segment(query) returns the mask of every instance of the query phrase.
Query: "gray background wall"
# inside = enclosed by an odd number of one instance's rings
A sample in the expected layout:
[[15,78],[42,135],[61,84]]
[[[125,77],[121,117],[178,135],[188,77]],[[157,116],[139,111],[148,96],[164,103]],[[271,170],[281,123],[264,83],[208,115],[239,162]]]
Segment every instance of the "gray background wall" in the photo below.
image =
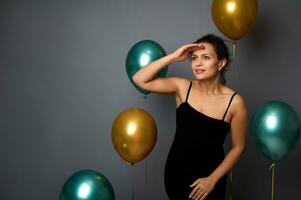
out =
[[[117,199],[131,199],[133,183],[135,199],[167,199],[163,183],[163,177],[165,160],[175,132],[175,102],[173,97],[154,94],[149,94],[147,102],[141,99],[142,95],[131,85],[125,71],[125,59],[128,51],[133,44],[144,39],[151,39],[160,43],[170,53],[180,45],[191,42],[206,33],[214,33],[220,35],[211,18],[211,1],[181,0],[147,1],[143,0],[71,1],[7,1],[1,0],[0,5],[0,168],[0,200],[38,199],[49,200],[58,199],[60,190],[65,180],[72,174],[81,169],[91,168],[103,173],[113,185]],[[228,85],[245,97],[251,114],[255,111],[256,107],[269,100],[275,99],[287,102],[300,114],[301,109],[300,78],[301,71],[300,40],[301,30],[299,20],[301,16],[301,2],[292,0],[286,1],[275,0],[271,1],[258,1],[259,7],[257,22],[251,31],[237,43],[237,57],[228,76]],[[145,109],[155,118],[158,128],[158,140],[154,149],[147,159],[134,166],[127,165],[116,153],[111,142],[111,126],[116,116],[124,109],[130,107],[137,107]],[[268,169],[270,162],[259,153],[250,138],[245,154],[234,170],[233,200],[262,200],[270,198],[270,173]],[[301,166],[301,148],[299,143],[294,151],[281,161],[276,169],[276,199],[298,199],[301,181],[299,170]],[[193,78],[188,61],[170,66],[168,75]]]

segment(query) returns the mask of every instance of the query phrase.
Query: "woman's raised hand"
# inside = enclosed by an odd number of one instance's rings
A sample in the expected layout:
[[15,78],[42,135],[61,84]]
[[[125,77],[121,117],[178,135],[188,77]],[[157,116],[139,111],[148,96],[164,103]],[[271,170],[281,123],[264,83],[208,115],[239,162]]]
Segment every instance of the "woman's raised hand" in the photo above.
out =
[[199,43],[195,44],[187,44],[182,46],[172,53],[169,55],[172,56],[174,62],[183,61],[184,61],[189,58],[191,52],[195,50],[201,49],[205,49],[205,46],[203,44]]

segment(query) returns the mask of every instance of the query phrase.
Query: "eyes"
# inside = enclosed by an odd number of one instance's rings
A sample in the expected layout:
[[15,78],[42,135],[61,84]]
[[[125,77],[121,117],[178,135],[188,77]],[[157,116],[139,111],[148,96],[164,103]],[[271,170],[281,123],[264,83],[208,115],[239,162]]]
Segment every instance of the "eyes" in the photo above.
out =
[[[201,60],[209,60],[210,58],[210,56],[204,55],[202,55],[201,58]],[[192,61],[193,61],[197,60],[197,56],[193,55],[194,56],[191,56],[189,60]]]

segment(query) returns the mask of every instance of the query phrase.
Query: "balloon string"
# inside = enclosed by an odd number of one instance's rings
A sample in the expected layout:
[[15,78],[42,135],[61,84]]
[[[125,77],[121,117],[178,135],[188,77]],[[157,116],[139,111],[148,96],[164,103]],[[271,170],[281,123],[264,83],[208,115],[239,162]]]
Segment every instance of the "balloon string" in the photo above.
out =
[[131,164],[132,166],[132,200],[134,200],[134,171],[133,164]]
[[132,181],[132,200],[134,200],[134,183]]
[[232,54],[233,59],[232,60],[234,61],[236,57],[236,44],[233,40],[232,42],[232,52],[233,56]]
[[236,42],[232,40],[230,40],[224,39],[224,41],[232,44],[232,56],[230,56],[231,61],[234,61],[236,57]]
[[148,171],[148,163],[146,158],[146,162],[145,169],[146,167],[145,172],[145,180],[147,186]]
[[274,161],[269,168],[269,169],[272,173],[272,177],[271,188],[271,199],[274,200],[274,189],[275,175],[275,170],[276,162]]
[[232,187],[233,177],[232,168],[230,171],[230,176],[229,180],[230,178],[229,189],[229,200],[232,200]]

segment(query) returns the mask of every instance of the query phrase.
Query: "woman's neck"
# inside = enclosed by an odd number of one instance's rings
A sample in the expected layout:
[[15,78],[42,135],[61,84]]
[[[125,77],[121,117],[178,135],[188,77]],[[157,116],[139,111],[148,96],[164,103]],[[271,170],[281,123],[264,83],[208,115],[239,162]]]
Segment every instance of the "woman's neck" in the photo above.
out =
[[210,80],[196,80],[194,85],[196,90],[200,91],[203,94],[209,96],[211,95],[218,94],[222,93],[222,86],[223,86],[219,79],[217,78],[218,79]]

